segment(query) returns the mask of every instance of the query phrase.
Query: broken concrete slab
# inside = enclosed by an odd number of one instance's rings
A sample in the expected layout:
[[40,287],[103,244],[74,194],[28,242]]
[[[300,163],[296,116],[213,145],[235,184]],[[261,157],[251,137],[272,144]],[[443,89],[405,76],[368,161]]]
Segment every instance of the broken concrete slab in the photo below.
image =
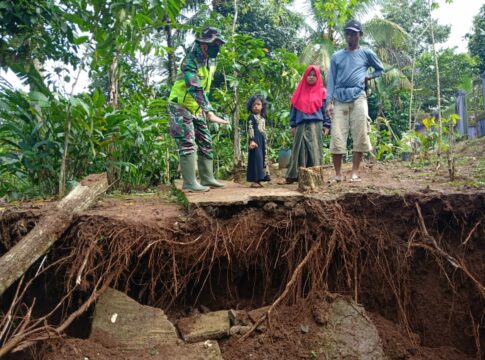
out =
[[90,338],[99,342],[106,347],[115,346],[122,351],[144,350],[166,345],[176,345],[179,341],[174,325],[169,321],[164,313],[161,309],[145,306],[140,304],[123,293],[113,289],[109,288],[101,295],[96,304],[91,331]]
[[184,340],[189,343],[193,343],[211,339],[219,339],[229,335],[230,325],[229,315],[227,310],[223,310],[221,311],[212,312],[205,314],[198,314],[191,317],[182,319],[178,321],[177,326]]
[[377,330],[374,324],[367,315],[364,308],[352,300],[340,297],[337,297],[328,307],[328,315],[326,325],[322,327],[317,336],[322,340],[318,344],[318,354],[323,354],[325,359],[348,359],[371,360],[382,360],[386,359],[382,347],[382,343]]
[[[185,195],[189,204],[189,209],[201,207],[216,206],[224,206],[245,205],[252,201],[273,202],[298,201],[304,199],[304,195],[297,191],[295,186],[288,186],[266,185],[264,189],[256,188],[251,188],[246,185],[239,184],[229,181],[221,181],[226,187],[207,193],[186,193]],[[182,180],[176,180],[175,185],[180,191],[182,188]]]

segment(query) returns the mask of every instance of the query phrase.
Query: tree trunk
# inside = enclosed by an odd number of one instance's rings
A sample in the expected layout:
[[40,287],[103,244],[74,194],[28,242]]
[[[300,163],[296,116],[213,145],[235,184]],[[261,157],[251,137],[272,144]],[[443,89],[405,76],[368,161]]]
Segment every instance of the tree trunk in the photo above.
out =
[[66,109],[66,122],[64,134],[64,145],[63,154],[61,162],[60,174],[59,181],[59,191],[58,193],[59,197],[63,197],[65,194],[66,165],[68,154],[69,138],[71,126],[71,107],[72,103],[71,100],[76,86],[80,76],[81,70],[83,70],[83,66],[80,66],[76,77],[73,83],[71,91],[69,95],[67,108]]
[[[234,134],[233,138],[234,154],[234,158],[235,174],[242,165],[241,150],[241,144],[240,140],[241,136],[240,129],[240,112],[239,95],[239,91],[237,85],[235,85],[233,91],[234,89],[234,99],[235,107],[233,113],[233,124],[234,122],[233,130]],[[237,23],[238,11],[237,4],[237,0],[234,0],[234,16],[232,28],[232,33],[234,36],[235,32]],[[238,78],[237,71],[234,71],[234,77]]]
[[169,48],[173,50],[168,51],[168,65],[169,79],[169,83],[172,84],[175,82],[176,78],[177,70],[176,65],[175,50],[173,47],[173,40],[171,30],[170,22],[170,18],[165,19],[165,20],[167,24],[164,28],[164,31],[166,36],[167,46]]
[[55,213],[43,217],[34,228],[10,250],[0,258],[0,296],[36,262],[58,239],[71,223],[74,215],[85,210],[93,204],[98,196],[107,190],[108,186],[107,178],[106,174],[94,174],[86,177],[64,198],[57,204]]
[[61,162],[60,174],[59,179],[59,189],[58,193],[59,197],[63,197],[65,193],[65,187],[66,169],[66,165],[68,153],[69,137],[71,126],[71,113],[70,98],[69,100],[69,104],[67,108],[66,121],[65,129],[64,134],[64,145],[63,154]]
[[[118,68],[118,53],[114,52],[112,62],[109,69],[108,78],[108,104],[112,106],[114,109],[118,109],[119,105],[118,99],[119,97],[119,81],[118,77],[119,73]],[[111,142],[108,146],[108,155],[109,163],[107,166],[107,174],[110,185],[111,184],[115,183],[118,178],[118,172],[115,165],[116,161],[115,156],[114,158],[115,143]]]
[[298,170],[298,190],[301,192],[312,191],[316,191],[320,188],[324,186],[324,173],[323,171],[324,167],[320,166],[315,166],[307,168],[301,167]]
[[438,116],[437,114],[438,119],[434,119],[438,121],[438,140],[437,156],[438,158],[437,165],[438,169],[441,165],[442,141],[442,132],[441,109],[441,99],[440,95],[441,91],[440,86],[440,80],[438,58],[436,48],[434,33],[434,26],[432,16],[432,1],[428,0],[429,10],[429,18],[431,34],[433,54],[435,65],[436,74],[437,92],[437,110]]
[[410,95],[409,114],[409,130],[413,130],[414,129],[415,121],[413,121],[412,112],[413,101],[414,89],[414,81],[415,73],[416,61],[417,51],[418,41],[426,32],[429,26],[429,23],[425,28],[414,40],[414,47],[412,63],[411,85]]
[[116,53],[113,56],[112,62],[109,69],[109,84],[108,95],[109,97],[108,102],[113,108],[117,109],[118,107],[119,90],[118,81],[118,58]]
[[414,129],[413,119],[412,114],[413,99],[414,91],[414,78],[415,74],[416,58],[416,50],[417,44],[416,46],[415,44],[414,51],[412,62],[411,84],[410,94],[409,105],[409,122],[408,127],[410,131]]
[[233,135],[234,156],[234,160],[235,170],[242,166],[241,165],[242,158],[241,157],[241,144],[240,119],[240,115],[239,94],[236,86],[234,89],[234,97],[235,107],[233,113],[233,124],[234,122],[233,130],[234,134]]

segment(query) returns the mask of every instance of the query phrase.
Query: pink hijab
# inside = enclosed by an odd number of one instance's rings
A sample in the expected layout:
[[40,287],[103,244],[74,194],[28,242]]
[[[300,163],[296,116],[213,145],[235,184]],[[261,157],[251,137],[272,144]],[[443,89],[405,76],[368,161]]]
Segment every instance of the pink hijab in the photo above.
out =
[[[291,104],[298,110],[308,114],[312,114],[322,107],[323,101],[326,97],[326,90],[323,84],[322,76],[318,67],[314,65],[309,65],[293,94],[291,98]],[[306,79],[312,70],[315,72],[317,79],[316,83],[312,85],[308,84]]]

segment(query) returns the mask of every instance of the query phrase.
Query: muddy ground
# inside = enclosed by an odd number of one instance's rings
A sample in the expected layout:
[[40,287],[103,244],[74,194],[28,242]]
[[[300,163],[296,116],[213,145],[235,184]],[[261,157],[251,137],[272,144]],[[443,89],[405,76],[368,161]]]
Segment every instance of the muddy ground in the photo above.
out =
[[[307,264],[282,306],[277,308],[266,331],[256,332],[242,343],[238,335],[219,341],[224,359],[320,359],[317,349],[318,309],[327,294],[338,294],[352,298],[363,305],[378,328],[388,359],[476,359],[484,356],[485,350],[485,211],[484,140],[459,147],[457,179],[451,183],[446,178],[446,169],[436,170],[434,164],[411,166],[407,163],[366,163],[363,173],[364,182],[333,184],[302,199],[253,201],[241,206],[191,207],[190,211],[175,201],[177,196],[163,189],[159,194],[106,196],[95,206],[78,217],[44,259],[39,260],[28,273],[28,278],[45,268],[26,292],[22,301],[29,306],[35,300],[32,317],[41,317],[62,301],[61,306],[47,319],[54,327],[85,302],[93,292],[95,286],[106,282],[143,304],[162,308],[173,322],[202,309],[252,309],[271,304],[282,292],[298,265],[313,246],[319,244],[317,253]],[[82,359],[163,359],[163,353],[122,354],[115,347],[107,348],[88,338],[94,306],[92,305],[71,324],[62,339],[53,334],[26,350],[12,354],[9,358]],[[4,254],[44,216],[53,211],[53,202],[35,201],[27,203],[3,205],[0,209],[0,254]],[[14,285],[2,298],[2,313],[6,312],[16,294]],[[24,315],[27,308],[19,306],[17,315]],[[232,186],[226,196],[242,189]],[[303,333],[302,324],[310,330]]]

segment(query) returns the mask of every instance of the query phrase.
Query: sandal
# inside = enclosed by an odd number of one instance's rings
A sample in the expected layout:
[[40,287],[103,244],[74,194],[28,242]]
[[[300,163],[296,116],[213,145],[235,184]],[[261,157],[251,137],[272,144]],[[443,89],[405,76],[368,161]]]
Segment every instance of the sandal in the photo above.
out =
[[254,182],[255,183],[253,183],[249,186],[252,188],[262,188],[263,186],[262,184]]
[[328,183],[338,183],[342,181],[342,176],[338,176],[337,175],[330,177],[328,181]]
[[352,175],[350,179],[350,182],[360,182],[363,180],[357,175]]
[[286,178],[282,181],[278,182],[278,185],[289,185],[294,183],[298,181],[298,179],[288,178]]

